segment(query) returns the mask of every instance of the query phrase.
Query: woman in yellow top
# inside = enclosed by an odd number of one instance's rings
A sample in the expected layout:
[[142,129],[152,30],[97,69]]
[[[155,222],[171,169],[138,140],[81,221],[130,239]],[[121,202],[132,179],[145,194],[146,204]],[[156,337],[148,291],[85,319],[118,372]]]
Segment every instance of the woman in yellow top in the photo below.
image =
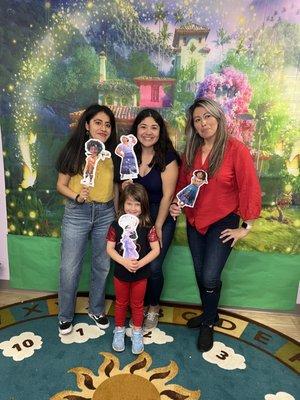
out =
[[81,184],[85,161],[85,142],[90,139],[97,139],[104,143],[107,150],[113,154],[116,143],[116,127],[114,114],[108,107],[96,104],[87,108],[83,113],[74,132],[61,152],[57,162],[58,177],[57,186],[57,191],[67,198],[62,224],[62,240],[60,278],[58,295],[59,301],[59,331],[62,335],[72,332],[77,290],[84,256],[90,235],[92,243],[92,260],[89,299],[89,315],[95,322],[98,327],[105,329],[110,325],[105,313],[105,285],[110,265],[110,261],[106,251],[106,237],[108,229],[115,217],[114,201],[114,195],[117,191],[117,186],[113,183],[114,169],[112,158],[105,158],[97,163],[94,182],[94,187],[87,187]]

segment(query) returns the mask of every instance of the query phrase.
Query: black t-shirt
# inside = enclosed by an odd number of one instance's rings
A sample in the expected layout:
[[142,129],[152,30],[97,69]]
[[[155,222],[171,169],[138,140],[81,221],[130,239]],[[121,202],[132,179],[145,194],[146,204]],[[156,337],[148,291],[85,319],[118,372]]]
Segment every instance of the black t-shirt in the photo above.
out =
[[[135,241],[136,246],[136,250],[139,254],[139,260],[146,256],[151,250],[150,241],[158,240],[155,229],[154,227],[142,227],[138,226],[137,230],[136,230],[138,237]],[[114,276],[120,280],[129,282],[136,281],[150,277],[150,265],[148,264],[143,267],[139,269],[134,273],[129,271],[122,265],[114,261],[115,267],[114,272]],[[123,254],[123,250],[121,240],[123,229],[119,225],[117,221],[114,221],[111,225],[108,232],[107,236],[107,240],[111,241],[116,243],[115,248],[118,253],[122,256]]]

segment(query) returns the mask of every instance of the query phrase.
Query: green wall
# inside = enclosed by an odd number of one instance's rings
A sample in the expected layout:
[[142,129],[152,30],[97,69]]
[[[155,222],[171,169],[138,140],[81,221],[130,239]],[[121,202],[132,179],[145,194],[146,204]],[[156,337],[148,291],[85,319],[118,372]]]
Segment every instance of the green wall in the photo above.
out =
[[[272,253],[264,253],[253,251],[249,252],[233,250],[223,273],[223,286],[220,306],[253,308],[275,310],[291,310],[295,308],[299,276],[300,257],[296,255],[288,255]],[[10,284],[12,288],[29,289],[41,291],[57,291],[60,256],[60,239],[44,237],[28,237],[21,235],[8,235],[8,242],[10,273],[11,277]],[[164,265],[165,277],[165,285],[161,300],[182,303],[199,304],[199,298],[193,271],[191,256],[187,247],[172,245]],[[79,288],[80,291],[88,291],[89,281],[90,249],[88,249],[85,259],[84,266]],[[113,294],[112,275],[111,271],[107,287],[107,294]]]

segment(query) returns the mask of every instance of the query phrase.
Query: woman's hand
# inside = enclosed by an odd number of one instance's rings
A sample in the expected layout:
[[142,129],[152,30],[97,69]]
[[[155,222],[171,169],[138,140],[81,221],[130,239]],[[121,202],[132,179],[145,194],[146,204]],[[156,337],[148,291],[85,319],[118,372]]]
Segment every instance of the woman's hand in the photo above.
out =
[[156,232],[159,242],[161,249],[163,244],[162,237],[162,227],[160,226],[155,225],[155,228]]
[[130,179],[128,180],[127,180],[123,182],[122,181],[121,187],[123,191],[128,185],[133,183],[133,181],[134,180]]
[[87,200],[89,193],[89,189],[90,191],[89,187],[83,186],[80,192],[78,197],[78,201],[83,203],[83,202]]
[[250,231],[244,228],[237,228],[235,229],[226,229],[222,231],[220,237],[218,238],[222,239],[222,242],[225,243],[233,239],[233,241],[231,245],[232,248],[238,240],[243,238],[248,235],[249,232]]
[[169,208],[170,215],[172,216],[174,220],[180,215],[182,211],[181,212],[181,208],[177,203],[173,202],[173,204],[172,202]]

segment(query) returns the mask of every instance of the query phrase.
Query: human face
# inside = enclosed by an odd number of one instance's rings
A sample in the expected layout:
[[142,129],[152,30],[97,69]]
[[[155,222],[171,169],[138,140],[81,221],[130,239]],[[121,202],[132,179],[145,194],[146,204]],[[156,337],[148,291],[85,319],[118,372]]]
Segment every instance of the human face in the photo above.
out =
[[193,113],[193,120],[194,126],[198,134],[203,138],[205,142],[210,142],[215,140],[216,130],[217,132],[218,124],[217,119],[206,109],[205,108],[200,106],[200,107],[195,108],[194,112]]
[[134,197],[129,196],[125,201],[124,206],[124,210],[126,214],[129,214],[134,215],[138,218],[141,214],[141,203],[133,198]]
[[140,124],[138,125],[137,130],[137,138],[143,147],[153,147],[155,143],[159,140],[160,128],[156,121],[155,122],[154,118],[149,116],[142,120]]
[[86,123],[86,128],[90,133],[90,137],[94,139],[97,139],[104,143],[106,142],[109,137],[111,133],[111,126],[110,117],[105,113],[101,111],[102,112],[99,112],[91,119],[89,123]]

